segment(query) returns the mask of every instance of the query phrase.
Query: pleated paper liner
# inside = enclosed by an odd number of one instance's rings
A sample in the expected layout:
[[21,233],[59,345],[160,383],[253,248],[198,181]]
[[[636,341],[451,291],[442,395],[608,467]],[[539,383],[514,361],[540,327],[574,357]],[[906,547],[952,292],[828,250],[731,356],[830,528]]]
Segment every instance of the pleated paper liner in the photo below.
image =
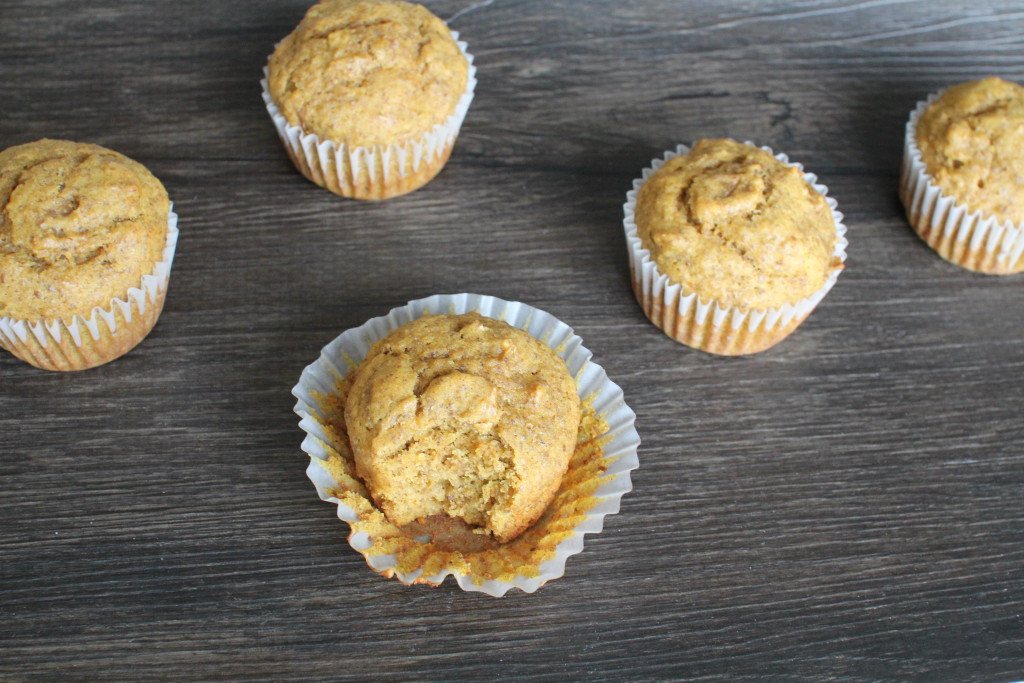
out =
[[62,318],[32,321],[0,316],[0,345],[17,357],[41,369],[59,371],[83,370],[107,363],[130,351],[148,335],[162,312],[178,237],[177,216],[172,209],[168,216],[168,232],[161,260],[156,263],[152,272],[143,277],[139,287],[130,288],[123,297],[114,297],[106,308],[96,307],[88,317],[77,315],[68,320]]
[[[349,542],[375,571],[408,584],[421,583],[439,585],[450,574],[462,589],[501,596],[514,587],[529,593],[564,573],[567,558],[583,550],[584,534],[601,532],[605,516],[618,512],[620,497],[631,489],[630,471],[639,466],[636,452],[640,441],[634,427],[635,415],[625,403],[621,389],[610,380],[570,328],[546,312],[520,303],[474,294],[438,295],[412,302],[342,334],[323,349],[319,359],[305,369],[293,393],[298,399],[295,409],[306,436],[301,447],[311,457],[307,473],[322,499],[338,506],[338,517],[350,524]],[[540,520],[521,536],[503,545],[465,543],[473,535],[455,520],[425,520],[426,526],[395,527],[375,508],[355,469],[344,428],[343,408],[348,378],[374,343],[396,328],[425,314],[459,314],[471,311],[504,321],[527,332],[549,345],[565,361],[585,406],[577,446],[558,493]]]
[[909,223],[916,233],[945,260],[969,270],[987,274],[1011,274],[1024,271],[1024,225],[1016,225],[1009,221],[1000,223],[994,216],[987,216],[978,211],[972,211],[941,191],[931,175],[927,173],[915,135],[918,122],[922,114],[942,93],[935,93],[917,105],[906,125],[899,194],[905,207]]
[[341,196],[357,199],[385,199],[399,196],[420,188],[436,176],[447,162],[473,97],[477,82],[473,56],[467,52],[467,43],[458,40],[458,32],[451,32],[469,65],[467,85],[453,113],[442,123],[412,139],[386,145],[352,146],[325,139],[288,123],[270,95],[266,67],[261,82],[263,99],[281,140],[296,167],[307,179]]
[[800,164],[791,162],[785,154],[776,154],[768,147],[760,147],[781,161],[800,170],[809,184],[825,198],[831,210],[837,237],[832,259],[837,263],[820,289],[803,299],[780,307],[761,310],[722,306],[716,300],[704,300],[663,274],[641,243],[635,221],[635,210],[638,193],[649,177],[672,158],[689,153],[690,147],[680,144],[674,151],[666,151],[663,158],[653,159],[650,166],[644,169],[640,178],[634,180],[624,205],[624,226],[634,293],[646,316],[670,337],[688,346],[719,355],[742,355],[756,353],[772,347],[791,333],[812,311],[834,285],[846,259],[846,230],[835,200],[827,195],[827,187],[818,183],[815,175],[804,171]]

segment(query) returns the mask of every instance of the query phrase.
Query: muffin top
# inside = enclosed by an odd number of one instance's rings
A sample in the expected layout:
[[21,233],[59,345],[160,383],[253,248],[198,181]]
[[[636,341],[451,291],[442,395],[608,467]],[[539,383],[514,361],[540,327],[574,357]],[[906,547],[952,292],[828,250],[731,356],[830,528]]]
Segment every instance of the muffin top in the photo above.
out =
[[389,0],[324,0],[310,8],[298,27],[278,45],[270,59],[268,83],[271,97],[289,123],[337,143],[361,146],[392,143],[426,133],[453,113],[468,82],[468,63],[445,24],[421,5]]
[[397,526],[438,516],[455,518],[503,543],[513,539],[539,518],[557,490],[575,446],[580,420],[580,403],[574,381],[563,361],[547,345],[507,323],[472,313],[426,316],[402,326],[374,345],[354,374],[345,406],[345,422],[358,472],[380,510]]
[[88,317],[95,306],[108,308],[113,297],[125,298],[130,287],[141,287],[143,275],[152,272],[166,245],[170,204],[165,188],[144,166],[117,152],[93,144],[45,139],[0,151],[0,316],[29,320],[68,318],[78,314]]
[[809,184],[798,169],[783,163],[762,149],[725,139],[697,141],[690,153],[673,158],[646,180],[639,192],[635,212],[638,235],[661,272],[705,301],[714,300],[724,307],[763,309],[797,302],[823,286],[830,272],[840,265],[833,253],[837,237],[832,213],[824,197]]
[[915,138],[927,171],[942,191],[971,210],[994,216],[1001,222],[1012,221],[1015,225],[1024,222],[1024,87],[995,77],[956,85],[948,89],[927,108],[919,120],[915,133]]

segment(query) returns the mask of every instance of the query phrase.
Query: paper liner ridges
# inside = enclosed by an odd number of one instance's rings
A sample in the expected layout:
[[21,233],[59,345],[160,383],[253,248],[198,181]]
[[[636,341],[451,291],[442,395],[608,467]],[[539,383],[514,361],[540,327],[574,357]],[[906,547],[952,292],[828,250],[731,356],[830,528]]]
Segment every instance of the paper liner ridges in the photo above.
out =
[[670,159],[689,153],[690,147],[679,144],[674,151],[667,151],[662,158],[653,159],[650,166],[642,170],[640,178],[635,179],[623,206],[624,214],[623,224],[627,243],[634,294],[648,318],[671,337],[692,347],[723,355],[736,355],[753,353],[767,349],[784,338],[804,320],[834,285],[846,259],[846,228],[835,200],[827,195],[827,187],[817,182],[816,175],[804,171],[801,164],[790,162],[786,154],[776,154],[767,146],[760,147],[781,161],[800,170],[809,184],[825,198],[831,211],[837,236],[833,257],[840,265],[831,271],[822,287],[803,300],[777,308],[744,310],[737,307],[723,307],[713,300],[704,301],[694,292],[690,292],[661,272],[641,242],[635,222],[636,201],[640,189],[648,179]]
[[341,196],[359,199],[386,199],[410,192],[429,182],[444,166],[450,154],[474,96],[476,84],[476,67],[464,41],[458,41],[458,32],[452,31],[452,35],[468,64],[467,85],[452,114],[445,120],[417,138],[388,145],[361,146],[353,147],[330,140],[322,140],[317,134],[304,132],[301,127],[289,124],[270,96],[266,67],[261,81],[262,95],[267,110],[290,157],[300,172],[313,182]]
[[177,226],[178,218],[172,208],[168,216],[168,233],[160,261],[156,263],[152,272],[143,276],[140,286],[130,288],[123,299],[115,296],[106,308],[96,306],[88,317],[77,315],[69,319],[60,318],[36,321],[21,320],[9,317],[0,317],[0,345],[22,360],[42,369],[66,371],[87,369],[111,361],[130,350],[145,338],[158,319],[164,302],[179,233]]
[[979,211],[973,211],[942,192],[926,169],[915,135],[917,124],[922,114],[942,93],[935,93],[919,103],[906,123],[899,193],[906,210],[909,223],[918,235],[944,259],[969,270],[989,274],[1010,274],[1024,271],[1024,226],[1016,225],[1009,221],[1000,222],[993,216],[985,216]]
[[429,577],[418,571],[406,573],[397,571],[394,556],[365,553],[371,541],[365,534],[353,534],[349,540],[352,547],[363,553],[369,565],[382,574],[394,576],[405,583],[422,582],[438,584],[451,574],[463,590],[481,591],[498,597],[514,587],[527,592],[534,591],[546,582],[563,575],[566,559],[583,548],[583,534],[600,532],[605,515],[617,513],[621,496],[631,490],[630,471],[638,466],[636,451],[640,440],[634,427],[635,416],[625,403],[621,389],[609,379],[602,368],[591,360],[591,354],[569,327],[546,312],[518,302],[510,302],[488,296],[465,294],[437,295],[412,302],[345,332],[325,347],[318,360],[306,368],[292,393],[298,400],[294,411],[301,417],[300,426],[306,434],[301,448],[311,457],[307,473],[322,499],[338,505],[339,519],[352,522],[358,514],[331,493],[337,485],[326,465],[334,450],[321,397],[332,391],[337,382],[351,371],[365,355],[371,344],[396,328],[425,314],[462,313],[473,311],[502,320],[529,333],[552,347],[563,359],[576,380],[579,394],[592,402],[595,412],[608,423],[608,431],[602,438],[602,456],[607,468],[593,483],[596,505],[582,515],[567,538],[557,544],[553,557],[539,566],[537,576],[517,576],[507,581],[483,580],[448,567]]

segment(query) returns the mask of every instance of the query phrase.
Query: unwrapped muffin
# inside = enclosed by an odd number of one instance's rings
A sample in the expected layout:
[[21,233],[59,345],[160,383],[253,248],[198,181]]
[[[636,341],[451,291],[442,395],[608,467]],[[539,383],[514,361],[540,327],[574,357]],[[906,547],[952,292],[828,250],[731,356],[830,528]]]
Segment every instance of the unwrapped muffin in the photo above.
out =
[[[321,499],[337,505],[338,516],[350,526],[348,541],[374,571],[407,584],[439,585],[451,574],[462,589],[501,596],[514,587],[530,593],[564,573],[567,559],[583,550],[585,534],[603,531],[606,516],[618,512],[620,497],[631,489],[630,471],[638,466],[635,419],[622,394],[568,326],[540,309],[487,296],[463,293],[418,299],[341,334],[323,349],[318,359],[304,370],[292,392],[298,400],[295,409],[305,436],[301,446],[310,457],[307,472]],[[507,332],[506,325],[548,347],[569,374],[579,401],[579,425],[572,453],[555,493],[538,520],[511,540],[501,544],[487,527],[467,524],[454,509],[398,526],[382,513],[359,473],[347,428],[346,407],[357,369],[386,336],[427,316],[431,326],[461,319],[467,338],[455,344],[468,349],[466,371],[477,365],[475,350],[491,348],[492,362],[479,358],[480,369],[497,390],[492,396],[457,368],[428,384],[437,399],[447,395],[452,426],[438,429],[481,444],[508,431],[513,436],[520,428],[509,423],[509,416],[533,411],[525,407],[503,408],[502,386],[524,403],[543,402],[559,392],[540,391],[541,383],[524,378],[531,388],[522,397],[514,369],[534,354],[533,344]],[[469,456],[468,448],[433,472],[398,472],[395,479],[413,480],[410,487],[431,494],[427,479],[443,481],[451,474],[474,490],[481,480],[471,469],[456,473],[451,465]],[[446,351],[412,366],[444,369]],[[468,395],[486,394],[480,408],[455,388],[461,384],[472,387]],[[419,417],[406,421],[413,432],[424,426]],[[503,365],[502,354],[511,365],[508,372],[482,366]],[[435,406],[423,414],[431,423],[439,414]],[[390,380],[380,376],[380,386],[390,394]],[[557,428],[543,426],[537,433],[563,433]],[[476,452],[490,460],[489,447]],[[551,464],[537,465],[550,474]],[[535,440],[523,435],[521,444]],[[435,433],[419,443],[435,440]],[[494,418],[494,429],[485,427]],[[518,453],[507,461],[522,459]]]
[[353,377],[345,408],[345,421],[358,472],[380,509],[398,527],[439,516],[458,519],[473,529],[502,543],[512,540],[540,517],[560,484],[574,448],[580,420],[580,404],[574,381],[562,360],[548,346],[504,322],[475,314],[425,316],[396,330],[373,346]]
[[394,0],[323,0],[310,8],[297,28],[278,45],[269,59],[263,97],[294,163],[308,179],[342,196],[365,199],[382,199],[410,192],[429,182],[445,165],[472,97],[475,79],[470,57],[442,21],[420,5]]
[[911,224],[915,231],[946,260],[971,270],[993,274],[1007,274],[1024,271],[1024,87],[998,78],[987,78],[956,85],[918,105],[907,124],[900,192]]
[[774,345],[794,330],[834,283],[845,259],[845,229],[831,199],[824,197],[825,190],[799,168],[753,145],[723,139],[698,141],[691,150],[683,146],[652,164],[627,197],[625,225],[630,253],[634,291],[647,316],[668,335],[689,346],[713,353],[731,355],[754,353]]
[[29,363],[49,370],[80,370],[108,362],[130,350],[150,332],[162,309],[177,236],[176,219],[163,185],[145,167],[119,153],[93,144],[46,139],[5,149],[0,158],[0,345]]

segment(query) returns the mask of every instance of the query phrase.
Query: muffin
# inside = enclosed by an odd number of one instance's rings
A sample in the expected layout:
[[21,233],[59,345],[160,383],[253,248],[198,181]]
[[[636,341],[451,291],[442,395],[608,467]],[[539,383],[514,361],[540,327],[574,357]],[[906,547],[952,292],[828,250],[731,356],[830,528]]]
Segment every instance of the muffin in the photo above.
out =
[[730,140],[698,140],[692,150],[684,146],[651,164],[627,196],[624,224],[629,250],[634,291],[647,317],[669,336],[693,348],[724,355],[750,354],[769,348],[793,332],[835,282],[845,259],[845,231],[833,200],[825,198],[826,189],[782,155],[776,157],[768,150]]
[[163,185],[144,166],[119,153],[93,144],[46,139],[9,148],[0,154],[0,346],[34,366],[51,370],[81,370],[106,363],[131,350],[151,331],[162,309],[177,236],[176,218]]
[[[375,571],[408,584],[438,585],[451,574],[462,589],[500,596],[514,587],[530,593],[563,574],[568,557],[583,550],[583,534],[601,532],[606,515],[617,513],[621,496],[631,489],[629,472],[637,467],[635,417],[621,394],[570,328],[545,312],[520,303],[472,294],[455,294],[417,300],[345,332],[325,347],[318,360],[305,369],[293,392],[305,437],[302,446],[310,457],[307,473],[322,499],[337,505],[339,517],[350,525],[349,542]],[[561,441],[575,428],[575,442],[554,494],[538,519],[521,531],[516,530],[539,504],[526,502],[516,513],[516,496],[503,493],[501,483],[515,479],[517,466],[543,470],[543,477],[525,471],[527,484],[543,499],[560,465],[549,444],[540,446],[541,433]],[[392,406],[394,422],[379,422],[376,445],[359,424],[364,414],[385,415],[373,406]],[[469,497],[487,487],[511,514],[499,514]],[[415,443],[391,464],[386,450],[408,435]],[[368,453],[373,474],[353,455],[357,441]],[[575,400],[566,395],[565,374],[578,398],[579,426],[573,424]],[[429,451],[433,444],[449,453],[448,461]],[[534,434],[526,434],[519,420],[535,422]],[[536,363],[543,369],[527,377],[520,372]],[[395,491],[399,507],[386,499],[386,486]],[[552,410],[571,413],[560,418],[545,417]],[[493,456],[503,448],[509,456],[496,463]],[[399,526],[391,519],[402,520],[423,515]],[[416,403],[416,415],[404,415]],[[444,490],[451,500],[438,500]],[[500,469],[501,476],[486,482]]]
[[545,344],[506,323],[471,312],[460,315],[425,316],[403,326],[375,344],[354,375],[345,407],[345,420],[358,473],[381,510],[397,527],[439,516],[459,519],[475,530],[505,544],[539,519],[559,486],[575,445],[580,419],[580,400],[564,362]]
[[941,257],[955,264],[974,271],[992,274],[1008,274],[1024,271],[1024,87],[998,78],[987,78],[956,85],[918,105],[906,127],[900,194],[912,227]]
[[475,70],[462,42],[439,19],[420,5],[392,0],[325,0],[311,7],[296,29],[277,45],[268,62],[263,98],[294,164],[308,179],[342,196],[361,199],[383,199],[407,193],[427,184],[445,165],[473,95]]

